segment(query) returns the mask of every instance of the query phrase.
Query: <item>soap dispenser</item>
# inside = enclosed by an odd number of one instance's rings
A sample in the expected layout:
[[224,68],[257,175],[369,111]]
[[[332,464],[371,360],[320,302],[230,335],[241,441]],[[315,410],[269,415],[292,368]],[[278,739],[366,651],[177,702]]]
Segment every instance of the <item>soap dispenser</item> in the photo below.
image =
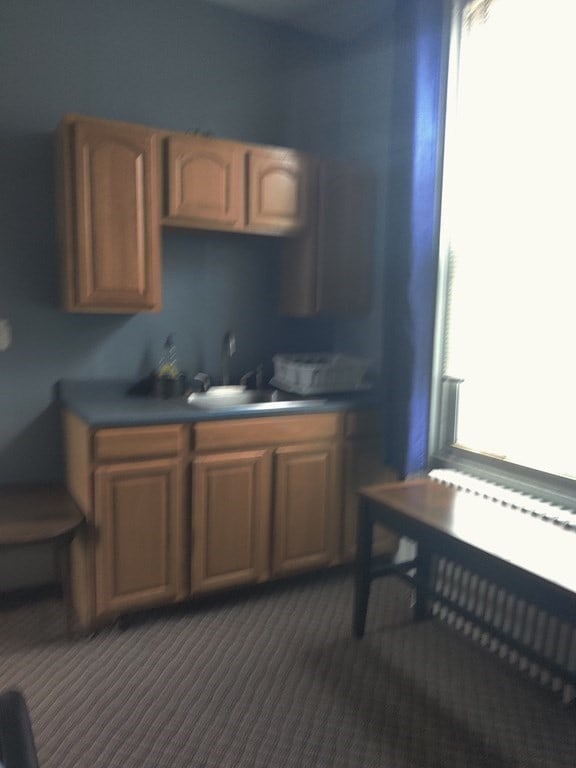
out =
[[186,377],[179,369],[177,358],[176,348],[173,335],[171,333],[164,343],[155,375],[154,392],[156,396],[164,398],[176,397],[180,396],[184,393]]
[[161,354],[157,371],[157,377],[160,378],[176,379],[179,375],[179,371],[177,361],[176,347],[175,347],[173,335],[171,333],[166,339]]

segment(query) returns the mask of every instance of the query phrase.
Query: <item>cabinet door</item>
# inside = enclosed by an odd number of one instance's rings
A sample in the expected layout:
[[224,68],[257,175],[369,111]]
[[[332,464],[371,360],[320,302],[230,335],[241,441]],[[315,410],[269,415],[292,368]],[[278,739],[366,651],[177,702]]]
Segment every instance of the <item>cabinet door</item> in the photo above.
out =
[[192,560],[191,567],[192,593],[195,594],[263,581],[269,577],[269,552],[271,473],[271,452],[265,449],[240,451],[197,456],[193,462],[192,485]]
[[340,506],[341,490],[339,486],[341,450],[335,443],[315,443],[314,444],[286,446],[278,449],[275,456],[275,500],[273,512],[273,574],[280,575],[323,567],[337,563],[340,534]]
[[[360,437],[346,441],[344,451],[344,475],[345,479],[342,554],[344,560],[350,560],[355,557],[358,502],[357,490],[363,485],[388,482],[397,479],[396,474],[389,468],[385,467],[381,454],[380,442],[376,436]],[[374,528],[374,539],[373,548],[375,554],[395,554],[398,547],[398,538],[396,534],[377,524]]]
[[67,163],[65,153],[60,153],[60,162],[66,164],[64,185],[70,185],[60,198],[61,204],[69,208],[63,215],[68,217],[69,235],[65,243],[65,261],[66,279],[65,294],[66,308],[73,311],[134,312],[144,310],[159,310],[161,305],[159,180],[159,155],[156,133],[144,127],[107,121],[79,119],[67,127],[72,142]]
[[312,198],[308,208],[311,214],[309,224],[298,236],[285,243],[282,264],[281,294],[280,309],[283,314],[295,316],[310,316],[322,313],[340,313],[367,312],[371,302],[373,253],[374,197],[373,181],[369,175],[356,169],[326,162],[316,165],[310,187]]
[[184,533],[180,463],[176,460],[154,460],[98,467],[95,473],[95,515],[96,537],[95,565],[96,579],[96,611],[99,616],[175,601],[186,596],[185,548],[186,538]]
[[319,163],[311,160],[309,164],[307,198],[308,213],[306,225],[297,235],[286,240],[282,247],[280,298],[280,314],[305,317],[315,315],[319,312],[318,291],[319,230],[318,226],[319,182]]
[[319,311],[332,313],[337,312],[367,312],[371,302],[373,253],[374,197],[375,192],[372,176],[358,169],[324,162],[321,169],[318,223],[318,269],[317,302]]
[[193,136],[172,136],[167,139],[167,195],[165,224],[215,229],[241,229],[244,224],[244,161],[245,151],[243,145],[232,142]]
[[296,151],[278,148],[251,148],[247,154],[248,184],[248,209],[247,227],[250,231],[277,234],[285,234],[294,233],[302,229],[306,221],[307,211],[307,166],[304,157]]

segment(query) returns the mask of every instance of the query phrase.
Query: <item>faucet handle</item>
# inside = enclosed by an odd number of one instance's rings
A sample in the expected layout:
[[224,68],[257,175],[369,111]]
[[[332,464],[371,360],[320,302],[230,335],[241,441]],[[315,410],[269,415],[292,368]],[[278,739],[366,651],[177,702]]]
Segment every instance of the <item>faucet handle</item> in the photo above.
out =
[[202,372],[198,372],[193,378],[193,381],[198,381],[201,385],[203,393],[209,389],[211,385],[211,381],[210,377],[206,374]]
[[240,379],[240,385],[247,386],[249,381],[253,379],[256,390],[261,390],[263,387],[263,364],[258,364],[254,370],[251,370],[243,374]]
[[242,375],[240,378],[239,383],[242,386],[247,386],[250,379],[256,375],[255,371],[251,370]]

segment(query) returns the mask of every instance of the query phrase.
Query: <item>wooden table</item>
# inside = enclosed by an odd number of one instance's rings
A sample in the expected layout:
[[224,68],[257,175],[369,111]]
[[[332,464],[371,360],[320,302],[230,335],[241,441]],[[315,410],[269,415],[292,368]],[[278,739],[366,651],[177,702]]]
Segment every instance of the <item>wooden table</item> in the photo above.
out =
[[77,530],[84,520],[84,516],[71,497],[62,486],[38,484],[16,484],[0,486],[0,549],[4,549],[51,543],[55,546],[62,583],[63,598],[66,604],[68,628],[70,632],[72,621],[70,590],[69,546]]
[[[429,616],[432,602],[443,601],[451,608],[450,601],[436,591],[434,565],[439,557],[445,557],[496,583],[522,599],[545,607],[547,611],[573,627],[576,623],[576,533],[517,510],[510,509],[486,499],[423,477],[402,482],[365,486],[360,489],[360,506],[358,523],[353,634],[361,638],[364,633],[371,581],[382,576],[399,574],[415,587],[414,618],[418,620]],[[416,542],[417,552],[415,559],[402,563],[379,565],[377,557],[372,557],[373,525],[379,523]]]

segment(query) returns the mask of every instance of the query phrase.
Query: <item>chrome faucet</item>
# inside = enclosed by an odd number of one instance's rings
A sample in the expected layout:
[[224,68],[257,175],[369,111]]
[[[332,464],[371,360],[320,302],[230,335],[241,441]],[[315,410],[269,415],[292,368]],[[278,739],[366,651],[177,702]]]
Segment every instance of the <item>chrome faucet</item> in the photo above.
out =
[[236,341],[234,333],[231,331],[227,331],[223,338],[221,354],[222,380],[222,385],[230,385],[230,359],[236,350]]

